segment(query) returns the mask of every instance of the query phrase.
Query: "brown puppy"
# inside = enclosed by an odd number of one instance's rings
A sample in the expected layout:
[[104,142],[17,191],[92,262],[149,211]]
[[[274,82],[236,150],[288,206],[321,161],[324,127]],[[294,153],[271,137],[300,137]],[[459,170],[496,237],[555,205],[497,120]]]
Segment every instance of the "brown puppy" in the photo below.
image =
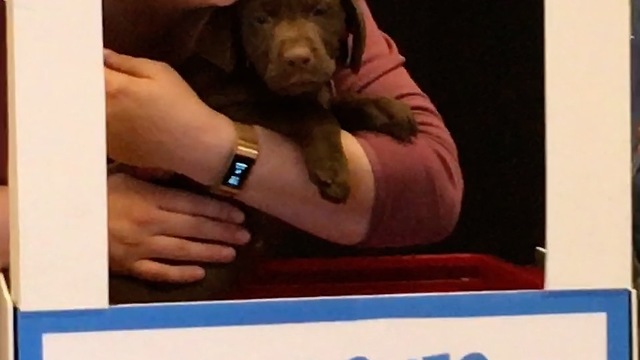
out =
[[[350,190],[347,162],[341,143],[341,127],[351,131],[372,130],[388,134],[401,141],[409,141],[418,130],[409,108],[398,101],[385,98],[333,97],[330,79],[338,67],[347,66],[356,72],[360,68],[365,39],[362,19],[352,0],[239,0],[235,6],[215,9],[197,41],[197,53],[183,62],[178,71],[208,105],[238,122],[257,124],[283,134],[300,146],[311,181],[317,186],[322,197],[330,202],[341,203],[347,201]],[[254,235],[251,244],[237,250],[236,261],[227,265],[206,265],[206,278],[198,283],[185,285],[155,284],[129,278],[113,276],[110,281],[111,301],[115,303],[214,300],[231,296],[234,288],[242,283],[242,276],[250,276],[252,268],[267,251],[285,239],[295,237],[297,241],[309,236],[274,218],[239,204],[247,215],[246,226]],[[164,184],[208,194],[207,190],[183,177],[175,176]]]

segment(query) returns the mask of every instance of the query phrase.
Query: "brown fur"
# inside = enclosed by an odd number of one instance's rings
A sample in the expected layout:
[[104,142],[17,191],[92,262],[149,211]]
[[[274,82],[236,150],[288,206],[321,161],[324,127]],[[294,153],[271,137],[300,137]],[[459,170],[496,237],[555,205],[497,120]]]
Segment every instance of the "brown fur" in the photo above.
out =
[[[387,134],[403,142],[410,141],[417,131],[410,109],[398,101],[386,98],[369,98],[353,95],[336,98],[331,95],[330,80],[336,69],[345,65],[355,72],[360,70],[365,40],[365,33],[362,18],[352,0],[240,0],[236,5],[214,10],[207,24],[202,30],[196,44],[199,53],[188,58],[177,70],[207,104],[235,121],[263,126],[286,136],[295,142],[301,149],[310,178],[323,198],[334,203],[344,203],[349,195],[348,168],[340,137],[341,128],[351,131],[369,130]],[[281,241],[295,237],[298,242],[309,236],[274,218],[239,204],[247,215],[246,226],[254,236],[250,244],[238,250],[236,261],[225,265],[205,265],[207,278],[194,284],[183,285],[150,283],[125,277],[112,276],[110,282],[111,300],[115,303],[215,300],[232,296],[234,287],[242,283],[261,258]],[[183,177],[175,176],[165,185],[185,188],[205,194],[207,190]]]

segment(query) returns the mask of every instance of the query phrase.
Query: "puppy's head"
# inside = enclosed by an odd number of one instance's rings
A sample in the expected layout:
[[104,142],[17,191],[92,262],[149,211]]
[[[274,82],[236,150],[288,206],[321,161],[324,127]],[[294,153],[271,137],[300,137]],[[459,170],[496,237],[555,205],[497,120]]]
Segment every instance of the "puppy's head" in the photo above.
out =
[[240,27],[243,49],[247,58],[271,90],[283,95],[296,95],[316,92],[329,81],[338,66],[347,66],[357,73],[360,67],[365,39],[364,25],[360,14],[353,0],[239,0]]

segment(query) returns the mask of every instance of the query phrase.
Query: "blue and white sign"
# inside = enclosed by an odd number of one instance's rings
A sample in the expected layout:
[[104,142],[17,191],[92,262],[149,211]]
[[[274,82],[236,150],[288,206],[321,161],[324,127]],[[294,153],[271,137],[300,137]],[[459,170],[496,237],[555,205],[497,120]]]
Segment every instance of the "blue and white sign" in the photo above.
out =
[[546,291],[464,294],[391,296],[256,301],[132,307],[117,307],[106,310],[81,310],[54,312],[17,312],[19,360],[141,360],[145,359],[164,360],[428,360],[551,360],[555,359],[584,360],[630,360],[630,290],[596,290],[590,291]]

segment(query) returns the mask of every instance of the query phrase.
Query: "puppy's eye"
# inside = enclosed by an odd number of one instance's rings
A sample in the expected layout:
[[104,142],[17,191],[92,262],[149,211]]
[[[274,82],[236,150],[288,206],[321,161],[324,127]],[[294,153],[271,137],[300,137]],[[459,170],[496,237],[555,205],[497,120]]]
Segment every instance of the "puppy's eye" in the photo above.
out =
[[326,15],[328,12],[328,8],[324,6],[318,6],[313,10],[312,15],[315,16],[320,17]]
[[264,25],[268,23],[270,19],[269,18],[268,16],[264,15],[259,15],[255,18],[255,22],[260,25]]

